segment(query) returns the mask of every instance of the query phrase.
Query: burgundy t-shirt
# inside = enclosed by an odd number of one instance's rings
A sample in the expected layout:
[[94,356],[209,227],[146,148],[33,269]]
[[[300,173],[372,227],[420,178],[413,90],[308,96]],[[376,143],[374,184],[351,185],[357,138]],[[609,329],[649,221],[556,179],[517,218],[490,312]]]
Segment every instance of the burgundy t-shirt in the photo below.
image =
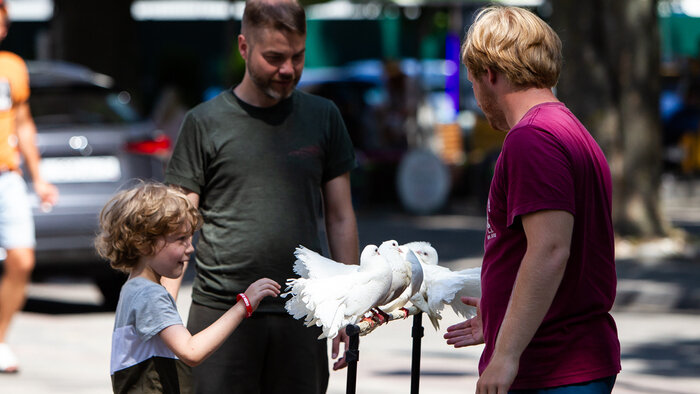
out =
[[502,323],[519,267],[526,250],[526,240],[521,221],[521,215],[541,210],[564,210],[574,215],[574,225],[570,256],[563,279],[552,304],[536,334],[521,356],[519,372],[511,388],[516,389],[552,387],[583,382],[617,374],[620,370],[620,348],[615,322],[609,313],[616,295],[616,275],[614,257],[614,238],[611,216],[611,176],[604,154],[587,130],[562,103],[545,103],[533,107],[507,134],[495,170],[489,195],[485,241],[485,253],[482,269],[482,294],[481,307],[484,326],[485,346],[479,368],[482,373],[491,358],[498,332]]

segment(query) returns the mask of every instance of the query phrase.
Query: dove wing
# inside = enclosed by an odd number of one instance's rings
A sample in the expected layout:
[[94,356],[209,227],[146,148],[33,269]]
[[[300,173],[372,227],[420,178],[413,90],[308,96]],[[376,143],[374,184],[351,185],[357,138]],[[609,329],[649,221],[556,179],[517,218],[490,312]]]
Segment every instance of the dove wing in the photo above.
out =
[[406,303],[417,293],[418,293],[423,283],[423,277],[424,279],[423,270],[420,261],[413,251],[409,249],[406,252],[406,259],[403,264],[410,264],[410,270],[411,274],[410,279],[410,283],[403,291],[400,295],[384,305],[380,306],[381,310],[387,313],[405,306]]
[[346,265],[325,257],[303,246],[298,246],[295,251],[294,254],[297,259],[294,264],[293,271],[303,278],[317,278],[349,274],[358,270],[358,265]]
[[411,304],[415,306],[420,310],[426,314],[429,318],[433,326],[437,330],[439,330],[439,321],[441,318],[439,311],[435,311],[430,309],[427,299],[427,289],[426,284],[424,281],[419,291],[410,298]]
[[461,286],[450,303],[450,305],[456,313],[466,318],[470,318],[476,315],[476,309],[461,302],[461,297],[475,297],[479,298],[481,295],[481,267],[462,270],[457,272]]
[[340,329],[348,324],[354,323],[366,312],[371,308],[377,305],[378,300],[382,299],[389,290],[391,283],[390,269],[384,260],[379,260],[383,266],[374,267],[370,266],[361,271],[357,270],[345,275],[336,275],[325,277],[292,279],[287,282],[293,297],[287,301],[285,307],[290,314],[297,319],[305,318],[307,325],[315,324],[323,328],[323,334],[318,338],[335,337]]
[[427,299],[430,310],[437,311],[441,311],[445,304],[449,303],[455,298],[455,294],[461,289],[461,284],[459,278],[456,273],[443,266],[429,265],[423,265],[427,291]]
[[420,260],[416,255],[413,250],[409,250],[406,254],[407,261],[409,261],[411,265],[411,278],[410,295],[412,296],[416,294],[420,289],[423,283],[424,277],[422,266]]

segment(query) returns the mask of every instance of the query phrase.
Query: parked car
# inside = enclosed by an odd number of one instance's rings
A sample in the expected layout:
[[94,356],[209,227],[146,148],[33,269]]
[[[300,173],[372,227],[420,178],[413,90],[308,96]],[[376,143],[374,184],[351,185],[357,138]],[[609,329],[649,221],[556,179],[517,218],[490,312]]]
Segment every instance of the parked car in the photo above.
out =
[[[93,244],[97,229],[99,211],[117,190],[134,183],[136,179],[151,180],[163,180],[164,160],[170,150],[170,141],[149,122],[142,120],[132,106],[130,93],[116,88],[111,78],[75,64],[49,61],[28,62],[31,92],[30,106],[38,132],[37,142],[42,158],[40,170],[44,178],[58,187],[60,195],[58,203],[52,207],[41,207],[37,197],[30,188],[36,232],[36,268],[32,279],[40,280],[48,276],[85,276],[93,279],[103,294],[105,307],[115,308],[125,276],[115,271],[97,256]],[[24,175],[30,183],[29,175],[24,170]]]

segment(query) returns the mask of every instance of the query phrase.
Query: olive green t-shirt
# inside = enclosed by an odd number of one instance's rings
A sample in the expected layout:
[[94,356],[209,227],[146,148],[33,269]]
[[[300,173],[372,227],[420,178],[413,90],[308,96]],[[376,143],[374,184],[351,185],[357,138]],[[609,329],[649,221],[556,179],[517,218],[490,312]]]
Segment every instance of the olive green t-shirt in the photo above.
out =
[[[268,276],[284,287],[285,280],[293,277],[294,250],[299,244],[320,252],[319,225],[322,221],[322,184],[355,168],[354,149],[337,107],[328,100],[296,90],[290,97],[269,108],[253,107],[241,101],[229,90],[189,111],[185,118],[166,172],[165,183],[179,185],[199,194],[204,223],[196,249],[196,275],[193,286],[192,301],[209,307],[223,309],[235,304],[237,294],[244,291],[253,281]],[[267,312],[284,312],[284,299],[266,297],[257,310]]]

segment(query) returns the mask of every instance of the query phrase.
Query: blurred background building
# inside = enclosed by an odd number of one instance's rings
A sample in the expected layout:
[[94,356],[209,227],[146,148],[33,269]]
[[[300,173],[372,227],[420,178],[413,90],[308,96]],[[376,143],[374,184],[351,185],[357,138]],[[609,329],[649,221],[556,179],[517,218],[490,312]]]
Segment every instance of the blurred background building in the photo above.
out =
[[[492,131],[481,117],[459,58],[460,40],[473,13],[484,1],[391,1],[357,2],[335,0],[307,5],[308,29],[306,66],[300,88],[331,98],[340,107],[362,164],[353,178],[356,204],[401,202],[408,209],[417,213],[431,213],[443,208],[451,195],[470,195],[483,203],[487,191],[491,168],[504,135]],[[59,60],[77,63],[114,78],[115,85],[129,91],[134,107],[144,116],[151,119],[171,139],[176,138],[179,122],[187,109],[236,84],[242,76],[244,65],[236,47],[244,1],[139,0],[135,1],[33,0],[10,0],[9,4],[13,20],[12,33],[2,47],[31,60]],[[529,7],[538,12],[547,12],[547,3],[541,0],[514,0],[506,3]],[[422,150],[402,168],[398,163],[412,150]],[[397,177],[397,171],[405,171],[408,175]]]

